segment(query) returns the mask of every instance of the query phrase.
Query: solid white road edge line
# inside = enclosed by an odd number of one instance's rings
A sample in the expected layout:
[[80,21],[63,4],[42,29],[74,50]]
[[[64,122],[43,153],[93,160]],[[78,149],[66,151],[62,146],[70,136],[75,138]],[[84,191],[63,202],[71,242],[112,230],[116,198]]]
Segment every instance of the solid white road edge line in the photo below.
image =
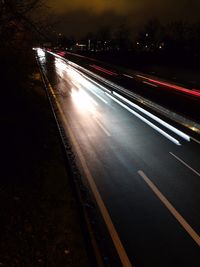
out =
[[115,92],[113,92],[113,94],[120,98],[127,103],[140,111],[151,118],[159,123],[170,130],[178,135],[184,139],[188,141],[190,141],[190,136],[189,136],[176,128],[169,124],[164,121],[151,113],[142,108],[136,104],[135,104],[119,94]]
[[141,116],[141,115],[134,111],[130,108],[118,100],[114,97],[106,93],[106,95],[123,107],[131,113],[140,119],[154,129],[171,141],[175,144],[180,146],[181,145],[179,141],[173,137],[171,136],[167,133],[152,123],[145,118]]
[[187,222],[182,216],[168,200],[160,191],[154,184],[146,175],[142,170],[139,170],[138,173],[143,179],[151,189],[154,193],[166,207],[176,219],[186,231],[195,242],[200,246],[200,237]]
[[198,176],[200,177],[200,173],[194,169],[181,159],[177,156],[171,152],[169,152],[171,155],[184,165],[188,168]]

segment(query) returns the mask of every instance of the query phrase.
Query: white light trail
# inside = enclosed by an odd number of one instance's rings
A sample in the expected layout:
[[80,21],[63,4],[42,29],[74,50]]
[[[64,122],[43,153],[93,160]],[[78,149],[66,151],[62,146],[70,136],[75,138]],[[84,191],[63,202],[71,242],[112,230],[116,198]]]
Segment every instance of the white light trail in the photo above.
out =
[[122,100],[135,108],[146,115],[159,123],[170,130],[178,135],[184,139],[188,141],[190,141],[190,136],[189,136],[176,128],[169,124],[164,121],[156,116],[149,112],[137,105],[125,98],[119,94],[115,92],[113,92],[113,94],[122,99]]
[[106,93],[106,95],[112,99],[127,110],[134,115],[140,119],[151,127],[164,136],[168,139],[175,144],[180,146],[181,145],[179,141],[161,129],[149,121],[145,118],[141,116],[141,115],[134,111],[130,108],[112,96]]

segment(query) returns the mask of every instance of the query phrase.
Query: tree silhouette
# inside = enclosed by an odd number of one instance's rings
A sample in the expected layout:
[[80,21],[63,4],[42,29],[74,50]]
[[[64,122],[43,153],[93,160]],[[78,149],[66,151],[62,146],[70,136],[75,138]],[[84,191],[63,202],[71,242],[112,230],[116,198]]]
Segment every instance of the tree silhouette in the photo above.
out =
[[0,49],[7,48],[11,48],[19,49],[25,45],[30,44],[30,46],[34,38],[44,36],[44,34],[41,29],[41,25],[34,19],[33,12],[40,8],[43,4],[42,0],[23,0],[19,1],[13,0],[1,0],[0,5]]

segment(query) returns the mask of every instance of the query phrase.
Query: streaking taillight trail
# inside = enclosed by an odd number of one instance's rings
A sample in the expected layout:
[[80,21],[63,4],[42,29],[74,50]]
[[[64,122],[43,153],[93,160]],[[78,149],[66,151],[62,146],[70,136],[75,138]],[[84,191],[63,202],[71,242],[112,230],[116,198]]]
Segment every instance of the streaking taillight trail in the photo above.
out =
[[167,87],[175,90],[180,91],[184,93],[192,95],[198,97],[200,97],[200,91],[196,89],[192,89],[192,90],[179,86],[165,82],[164,82],[150,78],[146,77],[142,75],[137,75],[137,77],[144,79],[155,84]]

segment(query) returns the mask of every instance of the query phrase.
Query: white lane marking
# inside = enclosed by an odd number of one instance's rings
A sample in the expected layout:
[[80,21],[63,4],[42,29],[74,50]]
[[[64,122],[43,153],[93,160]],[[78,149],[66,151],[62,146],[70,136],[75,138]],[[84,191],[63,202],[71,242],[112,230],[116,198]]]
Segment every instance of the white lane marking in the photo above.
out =
[[142,75],[137,74],[136,76],[140,78],[149,79],[149,78]]
[[136,104],[135,104],[119,94],[115,92],[113,92],[113,94],[120,98],[127,103],[140,111],[151,118],[159,123],[170,130],[178,135],[184,139],[188,141],[190,141],[190,136],[189,136],[176,128],[169,124],[164,121],[151,113],[142,108]]
[[109,132],[98,119],[97,117],[93,116],[93,117],[99,126],[105,133],[106,135],[110,137],[111,135]]
[[96,85],[99,90],[99,87],[103,89],[102,90],[107,92],[110,93],[112,92],[100,84],[93,80],[87,76],[83,74],[82,74],[85,78],[89,80],[91,83]]
[[195,242],[200,246],[200,237],[188,223],[182,216],[168,200],[160,191],[154,184],[146,175],[142,170],[139,170],[138,173],[143,179],[151,189],[154,193],[166,207],[176,219],[186,231]]
[[143,81],[142,80],[143,83],[154,87],[158,87],[158,86],[149,82]]
[[168,152],[180,162],[188,168],[198,176],[200,176],[200,173],[187,164],[187,163],[171,152]]
[[179,141],[173,137],[171,136],[167,133],[152,123],[145,118],[141,116],[141,115],[134,111],[130,108],[115,98],[110,95],[106,93],[107,97],[108,96],[116,102],[127,110],[134,115],[140,119],[154,129],[167,138],[175,144],[177,145],[181,145]]
[[200,144],[200,141],[192,137],[191,138],[192,140],[197,143]]
[[[69,62],[71,61],[64,59],[66,58],[61,57],[58,55],[54,53],[47,51],[46,52],[51,54],[54,55],[54,56],[62,59],[69,68],[70,65],[70,67],[78,72],[87,79],[91,81],[93,83],[97,85],[97,87],[103,88],[102,89],[106,92],[107,92],[111,94],[113,92],[107,89],[103,86],[99,84],[93,80],[91,79],[80,71],[77,70],[75,66],[74,68],[73,65],[76,66],[78,66],[72,62]],[[96,77],[101,78],[104,82],[108,83],[109,81],[103,78],[98,76],[91,72],[79,66],[79,68],[83,69],[88,72],[87,73],[91,74]],[[200,141],[199,141],[196,139],[192,137],[188,136],[190,138],[195,142],[199,144],[200,144]],[[147,79],[147,77],[140,75],[135,75],[142,78]],[[116,85],[114,86],[120,89],[121,89],[123,88]],[[112,86],[112,83],[109,84]]]
[[81,86],[76,82],[75,82],[72,80],[70,80],[73,85],[78,88]]
[[108,231],[112,239],[113,243],[121,261],[123,267],[132,267],[132,265],[125,250],[117,232],[109,214],[109,213],[103,201],[96,185],[93,177],[87,165],[87,164],[80,147],[74,135],[69,126],[64,113],[55,95],[52,87],[46,75],[45,75],[48,82],[48,86],[52,95],[53,95],[54,99],[64,123],[66,127],[70,137],[73,144],[81,165],[82,165],[82,167],[89,184],[96,201],[106,225],[108,229]]
[[127,75],[128,74],[123,74],[123,76],[133,79],[133,76]]
[[108,102],[100,96],[90,88],[85,88],[87,89],[97,97],[106,104],[108,104]]

